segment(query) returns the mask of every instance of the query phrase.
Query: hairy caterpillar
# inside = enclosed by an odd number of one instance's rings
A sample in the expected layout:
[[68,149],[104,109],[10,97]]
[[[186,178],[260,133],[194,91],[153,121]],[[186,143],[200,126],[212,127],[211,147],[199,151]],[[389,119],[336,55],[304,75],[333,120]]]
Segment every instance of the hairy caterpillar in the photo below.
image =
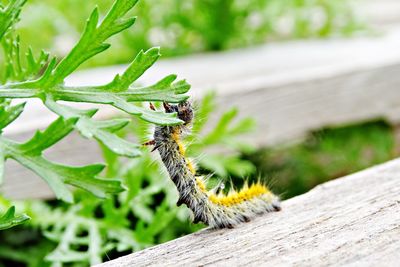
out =
[[[178,117],[185,123],[177,126],[156,126],[153,140],[145,144],[150,145],[154,145],[154,150],[158,150],[162,160],[172,180],[175,184],[179,192],[178,206],[184,204],[194,213],[194,223],[202,222],[214,228],[231,228],[239,223],[248,221],[257,215],[267,212],[280,210],[280,205],[279,198],[275,195],[264,185],[260,183],[256,183],[251,185],[246,185],[239,191],[232,190],[226,195],[220,192],[217,195],[216,190],[207,190],[204,178],[195,175],[196,171],[193,165],[189,159],[185,157],[185,148],[181,141],[181,137],[189,127],[193,117],[193,110],[189,102],[183,102],[177,105],[171,105],[164,102],[164,108],[167,113],[177,112]],[[153,105],[149,106],[154,109]]]

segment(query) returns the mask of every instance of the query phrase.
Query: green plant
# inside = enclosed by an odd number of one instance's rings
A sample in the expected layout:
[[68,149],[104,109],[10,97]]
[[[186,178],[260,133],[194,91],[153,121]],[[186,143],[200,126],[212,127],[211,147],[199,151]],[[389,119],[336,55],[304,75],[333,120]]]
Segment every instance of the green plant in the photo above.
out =
[[[140,156],[139,145],[127,141],[117,136],[114,132],[126,126],[129,120],[121,119],[98,121],[92,118],[98,109],[82,110],[61,104],[56,101],[82,102],[111,105],[129,114],[151,123],[169,125],[181,123],[175,114],[168,114],[147,109],[135,104],[146,101],[156,101],[179,102],[188,98],[185,94],[191,87],[184,81],[174,82],[177,76],[171,75],[150,86],[144,87],[131,86],[160,56],[158,47],[139,53],[123,74],[116,76],[110,83],[100,86],[69,87],[64,85],[64,80],[83,63],[111,46],[104,42],[110,37],[128,28],[135,22],[135,17],[124,18],[125,14],[135,6],[137,0],[122,1],[116,0],[110,10],[100,22],[98,8],[94,9],[86,23],[82,36],[70,52],[60,62],[54,57],[50,59],[49,54],[42,52],[39,57],[34,58],[34,53],[29,49],[25,57],[20,56],[19,37],[15,35],[13,26],[16,22],[25,0],[11,0],[8,5],[0,8],[0,39],[3,49],[5,61],[0,63],[2,72],[0,90],[0,129],[2,130],[16,119],[23,111],[25,103],[13,105],[9,99],[32,98],[39,98],[47,108],[59,116],[48,128],[41,132],[37,132],[34,137],[22,144],[0,135],[0,182],[3,175],[4,161],[10,158],[35,172],[47,182],[58,198],[68,202],[73,202],[73,195],[66,185],[72,185],[86,190],[99,197],[123,191],[120,180],[97,178],[104,167],[101,163],[85,166],[68,166],[50,161],[42,155],[43,151],[54,145],[75,129],[88,138],[94,138],[118,155],[133,157]],[[13,213],[11,208],[9,215]],[[10,217],[6,216],[2,220]]]
[[[229,49],[239,47],[244,47],[271,41],[298,38],[322,38],[332,36],[346,36],[357,33],[364,28],[352,5],[352,1],[341,0],[193,0],[145,0],[134,11],[140,18],[135,27],[135,31],[125,31],[110,40],[114,47],[101,57],[94,58],[85,63],[84,67],[125,63],[131,61],[131,55],[138,52],[144,48],[149,48],[155,45],[161,45],[164,56],[172,56],[204,51]],[[111,4],[112,0],[88,0],[84,1],[74,0],[53,1],[49,0],[31,0],[27,6],[27,13],[19,26],[19,31],[24,39],[28,39],[34,47],[45,47],[58,54],[64,56],[71,44],[78,38],[83,26],[82,22],[94,4],[98,5],[100,10],[104,10],[107,6]],[[38,33],[42,37],[37,39]]]
[[0,229],[4,230],[5,229],[10,228],[19,224],[21,224],[30,219],[30,217],[24,214],[19,216],[15,216],[15,208],[13,205],[12,208],[11,206],[1,218],[0,216]]
[[[120,193],[107,200],[99,199],[82,190],[75,191],[76,205],[57,202],[51,205],[36,201],[16,202],[17,207],[32,216],[33,221],[24,228],[35,234],[35,228],[39,228],[42,235],[31,246],[37,248],[30,257],[16,253],[21,243],[15,244],[8,242],[0,244],[0,251],[8,251],[4,254],[0,253],[0,262],[7,260],[15,262],[24,262],[30,266],[42,266],[50,262],[54,264],[93,264],[172,239],[199,229],[203,225],[192,225],[188,219],[188,208],[176,206],[177,194],[175,187],[159,162],[150,152],[148,148],[143,148],[142,156],[127,160],[120,157],[103,144],[104,157],[107,163],[106,177],[121,177],[128,190]],[[200,104],[196,104],[194,130],[186,140],[191,155],[197,159],[203,173],[215,173],[213,178],[216,183],[229,176],[237,174],[238,170],[230,167],[231,162],[245,167],[238,172],[248,175],[254,171],[254,165],[238,157],[242,148],[246,151],[252,151],[251,147],[237,138],[252,129],[254,123],[248,118],[235,121],[236,113],[231,110],[224,113],[216,124],[213,131],[207,133],[204,127],[211,115],[216,112],[213,94],[207,94]],[[145,142],[149,137],[149,133],[152,129],[150,124],[136,119],[118,133],[125,138],[132,134],[135,139]],[[217,172],[213,167],[209,168],[207,164],[203,164],[201,159],[210,157],[217,161]],[[15,236],[18,230],[4,234],[0,238],[7,240],[10,235]],[[45,257],[46,261],[37,259],[36,254]],[[0,200],[0,207],[11,205],[7,201],[1,205]],[[215,130],[222,131],[220,136],[215,134]],[[25,244],[25,249],[32,249]]]

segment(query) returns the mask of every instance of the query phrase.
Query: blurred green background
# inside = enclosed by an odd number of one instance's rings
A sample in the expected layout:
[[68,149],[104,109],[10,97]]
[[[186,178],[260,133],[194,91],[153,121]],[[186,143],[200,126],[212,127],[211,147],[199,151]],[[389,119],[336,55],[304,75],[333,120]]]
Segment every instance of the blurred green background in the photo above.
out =
[[[23,201],[13,202],[19,211],[28,213],[33,219],[28,223],[0,233],[0,266],[87,266],[89,262],[106,261],[196,231],[204,226],[190,224],[188,209],[176,207],[177,193],[160,163],[153,158],[145,147],[143,157],[129,160],[120,158],[103,147],[103,154],[108,166],[105,175],[111,177],[120,177],[129,190],[104,201],[78,189],[75,194],[77,204],[71,205],[58,201]],[[353,36],[365,32],[366,27],[355,14],[352,2],[344,0],[174,0],[148,0],[138,2],[131,15],[139,16],[135,25],[112,39],[112,47],[101,56],[91,59],[83,68],[126,63],[132,60],[139,50],[161,45],[163,57],[169,57],[211,51],[217,51],[301,38],[325,38]],[[244,182],[243,177],[253,180],[261,178],[285,199],[306,192],[320,183],[343,176],[395,157],[398,153],[395,130],[383,120],[320,130],[310,133],[301,143],[264,148],[256,148],[241,141],[240,136],[255,130],[256,126],[251,118],[237,119],[238,110],[234,108],[225,111],[216,124],[208,127],[215,130],[206,133],[203,129],[217,107],[213,100],[215,95],[211,93],[196,102],[196,118],[192,134],[187,137],[189,155],[196,158],[200,173],[206,175],[212,174],[211,183],[216,184],[223,182],[229,185],[231,179],[238,187]],[[66,0],[60,1],[40,0],[30,0],[23,11],[17,29],[23,45],[48,50],[62,58],[78,39],[86,19],[96,4],[102,13],[110,7],[112,0]],[[151,131],[148,124],[135,120],[129,129],[119,132],[124,136],[131,136],[145,142]],[[0,197],[0,207],[10,206],[11,202]]]
[[[139,17],[134,26],[112,38],[112,47],[100,57],[95,57],[82,67],[127,63],[142,49],[147,49],[154,46],[161,46],[164,57],[207,51],[217,51],[263,43],[267,41],[288,40],[295,38],[323,38],[335,36],[348,36],[356,34],[364,29],[361,19],[356,16],[351,1],[345,0],[184,0],[148,0],[139,2],[130,15]],[[98,6],[101,12],[105,12],[112,4],[113,0],[65,0],[61,1],[43,0],[30,0],[24,9],[22,20],[17,26],[23,43],[28,43],[34,48],[40,49],[44,48],[59,56],[65,55],[77,40],[84,27],[84,23],[94,6]]]

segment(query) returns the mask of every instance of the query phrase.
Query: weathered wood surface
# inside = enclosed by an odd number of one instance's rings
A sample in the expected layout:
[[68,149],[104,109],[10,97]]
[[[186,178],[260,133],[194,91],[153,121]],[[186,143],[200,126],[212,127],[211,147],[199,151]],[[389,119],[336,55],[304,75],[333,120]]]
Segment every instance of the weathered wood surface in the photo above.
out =
[[[189,56],[161,61],[144,74],[140,82],[144,84],[150,84],[171,73],[179,73],[179,78],[186,78],[192,85],[191,95],[195,98],[200,98],[206,91],[217,90],[219,97],[219,103],[227,108],[233,105],[240,105],[243,115],[263,114],[257,121],[270,128],[269,136],[258,138],[259,143],[266,143],[281,139],[281,133],[287,130],[280,127],[275,127],[278,122],[283,125],[289,124],[291,138],[306,130],[328,123],[353,121],[361,118],[368,119],[375,116],[385,116],[390,119],[399,120],[398,103],[393,97],[397,98],[399,83],[398,71],[400,63],[400,24],[383,36],[345,39],[302,41],[269,44],[251,48],[225,52]],[[25,113],[19,120],[6,129],[6,133],[19,134],[40,127],[45,127],[54,117],[42,107],[39,101],[34,101],[29,104]],[[80,72],[67,79],[67,85],[103,84],[110,81],[116,73],[121,73],[127,66],[115,66]],[[298,125],[290,126],[292,119],[299,120],[286,115],[301,111],[300,123],[305,120],[304,115],[317,115],[307,119],[312,121],[298,129]],[[314,104],[323,106],[324,116],[329,115],[328,122],[319,112],[315,112]],[[110,108],[103,112],[103,116],[109,115]],[[303,87],[308,88],[303,94]],[[361,107],[370,106],[368,110]],[[342,107],[346,108],[341,114]]]
[[364,21],[370,22],[374,25],[378,26],[389,26],[398,23],[400,20],[400,1],[396,0],[378,0],[380,1],[372,0],[358,0],[357,8],[356,12],[362,16],[366,20]]
[[380,166],[320,185],[306,194],[285,201],[281,212],[268,214],[234,229],[220,230],[205,230],[99,265],[103,267],[146,266],[386,266],[400,266],[400,160],[396,160]]

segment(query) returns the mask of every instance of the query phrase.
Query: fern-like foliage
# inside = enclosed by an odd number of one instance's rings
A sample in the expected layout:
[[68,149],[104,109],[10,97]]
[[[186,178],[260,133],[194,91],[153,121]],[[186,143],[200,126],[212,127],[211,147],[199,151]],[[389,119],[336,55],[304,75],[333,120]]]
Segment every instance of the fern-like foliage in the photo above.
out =
[[[155,160],[149,148],[142,148],[143,152],[142,156],[127,161],[103,146],[105,159],[107,163],[106,176],[111,177],[117,176],[122,178],[128,190],[117,194],[113,199],[102,200],[82,190],[74,192],[78,204],[69,204],[61,203],[55,207],[39,201],[27,201],[16,203],[18,208],[32,215],[32,221],[27,227],[39,228],[46,239],[51,241],[54,247],[44,246],[35,246],[35,249],[46,250],[29,257],[12,252],[13,248],[6,243],[0,245],[0,259],[13,259],[19,262],[24,261],[29,265],[36,261],[37,254],[46,256],[44,260],[60,267],[64,264],[68,266],[93,265],[118,255],[127,254],[161,242],[170,240],[197,230],[204,226],[191,224],[188,219],[189,211],[184,207],[176,207],[176,201],[178,196],[174,185],[167,175],[159,161]],[[240,135],[246,133],[253,128],[254,123],[247,118],[241,120],[237,119],[236,112],[225,111],[217,122],[209,122],[209,118],[216,116],[215,94],[207,94],[200,103],[196,102],[194,132],[186,139],[191,156],[198,159],[198,163],[201,171],[207,174],[214,173],[216,177],[211,179],[216,183],[229,176],[238,174],[237,169],[230,166],[232,162],[238,165],[239,173],[248,175],[254,170],[254,166],[249,162],[239,158],[240,148],[244,148],[248,152],[249,146],[240,139]],[[122,137],[133,134],[136,139],[143,141],[148,140],[149,135],[152,131],[152,125],[139,119],[135,120],[121,131]],[[214,127],[223,133],[221,139],[212,131],[208,133],[206,129]],[[210,166],[205,159],[213,158],[216,163]],[[9,252],[3,255],[1,251]],[[0,197],[0,210],[2,206]]]
[[[118,155],[133,157],[140,155],[139,145],[126,141],[114,133],[125,126],[129,120],[119,119],[100,121],[92,119],[98,109],[82,110],[61,104],[57,101],[81,102],[111,105],[129,114],[151,123],[165,125],[174,125],[182,122],[175,115],[144,108],[136,103],[147,101],[179,102],[188,99],[186,93],[190,87],[184,80],[176,82],[176,75],[170,75],[152,85],[144,87],[131,86],[160,57],[159,48],[153,48],[146,51],[141,51],[123,73],[116,76],[110,83],[100,86],[65,86],[64,80],[84,62],[107,49],[110,45],[106,43],[107,39],[133,25],[135,18],[124,15],[136,5],[137,0],[116,0],[104,18],[100,20],[99,10],[95,8],[87,21],[82,36],[69,53],[61,61],[42,51],[37,57],[30,48],[23,56],[20,50],[20,39],[15,33],[14,27],[25,1],[21,0],[10,0],[7,6],[0,8],[0,40],[3,50],[4,63],[0,64],[0,183],[4,174],[4,164],[7,159],[13,159],[37,174],[45,180],[58,198],[68,202],[73,202],[73,195],[67,185],[72,185],[86,190],[101,198],[109,194],[121,192],[123,188],[119,180],[98,178],[105,165],[99,164],[84,166],[68,166],[48,160],[43,155],[44,151],[58,142],[75,129],[85,137],[94,138]],[[39,98],[47,108],[59,116],[47,129],[37,133],[28,141],[19,143],[3,136],[3,129],[15,120],[23,112],[25,104],[13,104],[11,99]]]

